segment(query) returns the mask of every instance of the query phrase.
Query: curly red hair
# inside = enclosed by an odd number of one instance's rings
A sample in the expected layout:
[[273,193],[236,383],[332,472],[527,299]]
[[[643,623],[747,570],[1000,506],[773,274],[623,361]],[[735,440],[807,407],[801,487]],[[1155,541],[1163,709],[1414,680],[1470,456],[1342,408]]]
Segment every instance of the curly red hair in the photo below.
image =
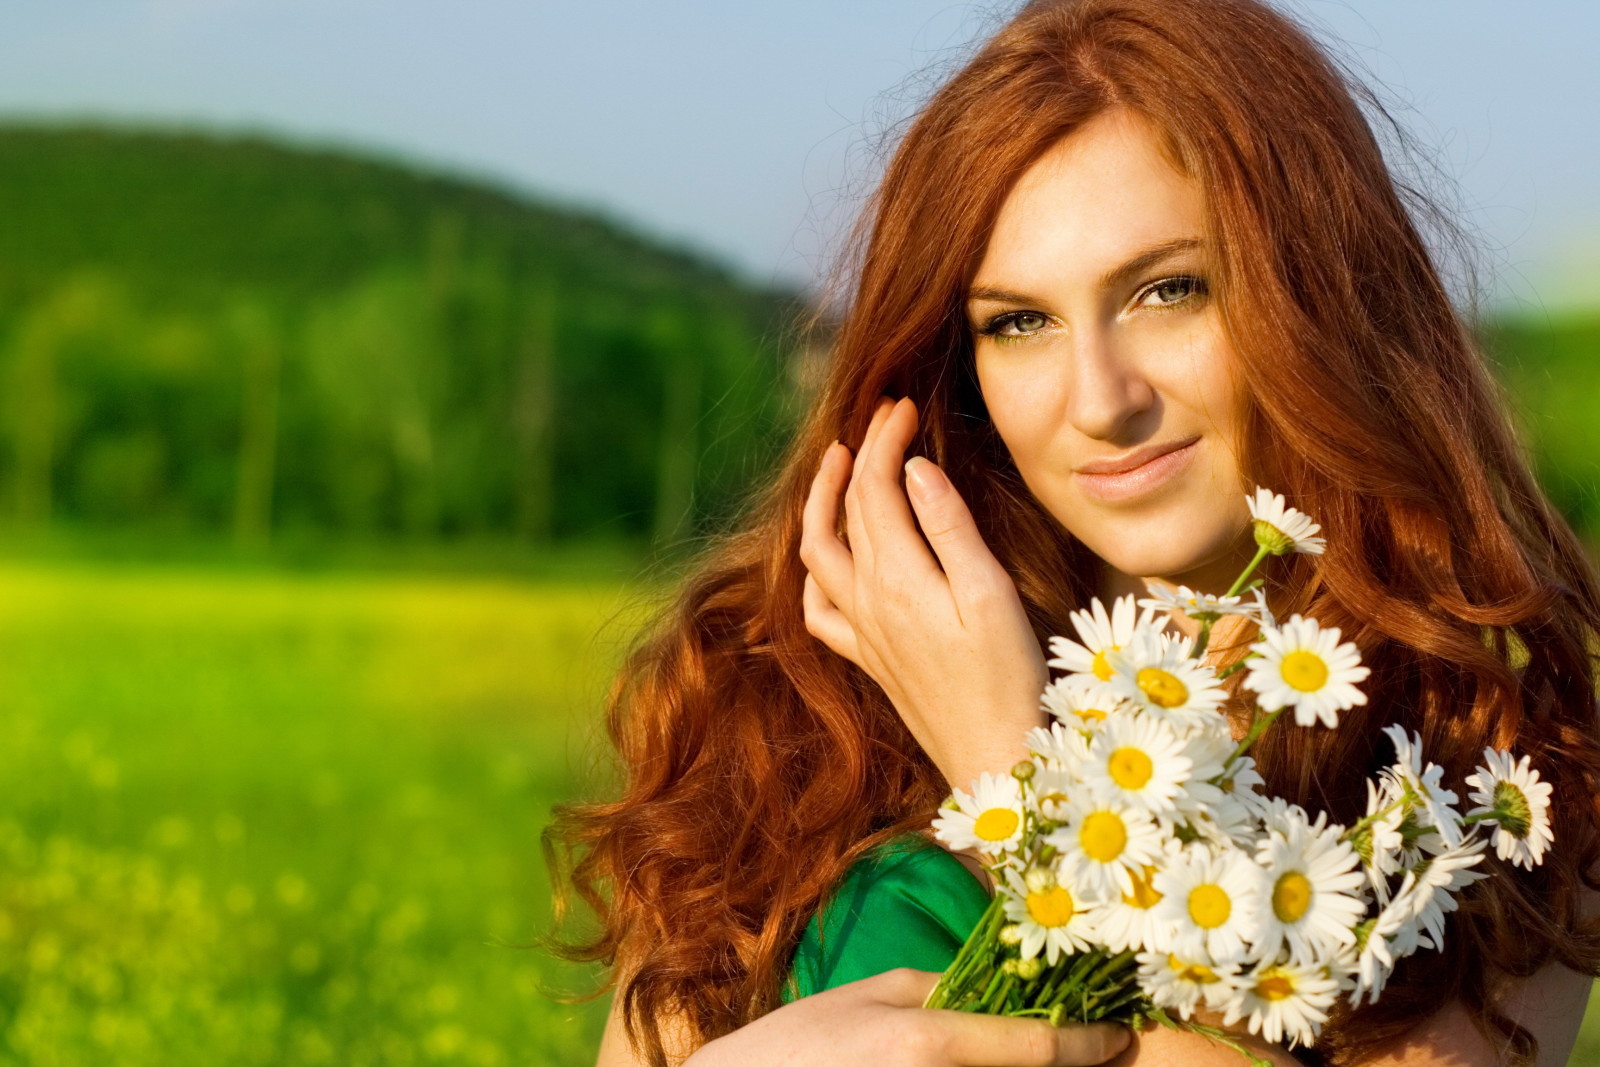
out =
[[1253,400],[1245,472],[1321,521],[1328,551],[1271,562],[1272,607],[1341,628],[1371,667],[1368,704],[1345,713],[1339,730],[1272,730],[1256,749],[1270,790],[1348,823],[1364,809],[1363,779],[1391,756],[1378,731],[1392,721],[1421,732],[1427,754],[1459,782],[1489,744],[1531,755],[1563,814],[1555,849],[1533,873],[1505,868],[1467,893],[1445,948],[1405,960],[1378,1004],[1334,1015],[1311,1054],[1342,1064],[1375,1052],[1454,997],[1519,1057],[1533,1054],[1533,1037],[1493,1007],[1490,968],[1519,977],[1554,961],[1587,975],[1600,972],[1600,935],[1578,908],[1596,860],[1600,786],[1595,667],[1600,591],[1593,565],[1536,484],[1487,361],[1454,306],[1416,225],[1427,203],[1395,182],[1359,103],[1383,110],[1288,17],[1255,0],[1069,0],[1030,3],[936,93],[904,135],[858,229],[842,276],[850,295],[824,384],[775,479],[740,527],[712,546],[618,675],[607,719],[626,782],[617,799],[562,807],[545,838],[553,872],[601,918],[596,936],[567,945],[570,956],[615,964],[621,1009],[635,1045],[665,1064],[660,1018],[675,1014],[706,1041],[773,1009],[797,938],[830,887],[870,846],[928,821],[948,788],[874,683],[807,634],[801,609],[800,516],[816,461],[831,440],[859,443],[879,395],[910,395],[925,414],[915,447],[949,472],[1017,586],[1042,640],[1094,595],[1099,561],[1029,496],[986,417],[960,307],[1007,189],[1052,144],[1107,107],[1132,107],[1162,130],[1172,162],[1202,186],[1217,264],[1214,288]]

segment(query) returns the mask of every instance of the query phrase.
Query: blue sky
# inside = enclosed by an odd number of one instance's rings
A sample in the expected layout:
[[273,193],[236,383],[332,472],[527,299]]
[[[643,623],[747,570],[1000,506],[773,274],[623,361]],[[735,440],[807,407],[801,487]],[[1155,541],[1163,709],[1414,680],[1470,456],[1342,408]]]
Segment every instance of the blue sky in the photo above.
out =
[[[0,114],[95,116],[268,132],[306,142],[351,144],[482,176],[557,200],[601,209],[653,233],[709,250],[755,278],[804,283],[814,276],[874,177],[879,137],[913,109],[931,84],[1015,4],[905,0],[812,0],[787,4],[711,0],[9,0],[0,9]],[[1287,9],[1340,40],[1343,52],[1365,68],[1447,179],[1443,189],[1483,242],[1501,299],[1528,308],[1600,303],[1600,147],[1593,107],[1600,98],[1600,5],[1563,0],[1518,5],[1499,0],[1278,0]]]

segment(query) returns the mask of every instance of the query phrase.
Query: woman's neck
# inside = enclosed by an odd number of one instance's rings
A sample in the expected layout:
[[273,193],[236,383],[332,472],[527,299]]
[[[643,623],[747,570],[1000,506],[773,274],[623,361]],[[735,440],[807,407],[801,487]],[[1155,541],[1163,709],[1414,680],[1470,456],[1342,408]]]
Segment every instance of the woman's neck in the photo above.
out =
[[[1102,601],[1109,607],[1117,598],[1131,594],[1138,598],[1149,597],[1154,590],[1172,591],[1182,584],[1197,592],[1220,595],[1226,592],[1254,554],[1252,544],[1250,553],[1237,560],[1231,555],[1217,561],[1204,571],[1170,578],[1158,576],[1140,577],[1127,574],[1107,564],[1102,563],[1100,587]],[[1168,628],[1190,638],[1199,634],[1202,623],[1176,610],[1169,615]],[[1232,638],[1234,630],[1244,621],[1238,616],[1224,616],[1213,625],[1212,642]],[[1261,576],[1259,566],[1252,578]]]

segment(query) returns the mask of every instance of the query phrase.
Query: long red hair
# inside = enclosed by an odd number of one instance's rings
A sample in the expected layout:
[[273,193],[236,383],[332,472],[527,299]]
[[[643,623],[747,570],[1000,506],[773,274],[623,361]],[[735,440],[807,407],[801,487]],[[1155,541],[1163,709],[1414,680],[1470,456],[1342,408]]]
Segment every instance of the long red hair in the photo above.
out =
[[1040,637],[1067,631],[1068,613],[1095,595],[1099,561],[1028,494],[986,417],[961,306],[1001,203],[1015,179],[1055,141],[1109,106],[1134,108],[1162,130],[1172,162],[1203,188],[1217,299],[1253,400],[1245,471],[1323,524],[1327,554],[1274,559],[1267,574],[1275,613],[1300,612],[1343,630],[1371,668],[1368,705],[1346,712],[1338,730],[1273,730],[1256,748],[1270,790],[1348,823],[1363,811],[1363,779],[1391,757],[1378,730],[1392,721],[1421,731],[1426,753],[1460,782],[1488,744],[1530,754],[1562,812],[1555,849],[1534,873],[1505,869],[1468,892],[1443,950],[1406,959],[1377,1006],[1334,1015],[1314,1052],[1345,1063],[1377,1050],[1455,996],[1514,1054],[1530,1055],[1533,1038],[1492,1006],[1493,970],[1526,976],[1552,960],[1589,975],[1600,971],[1600,933],[1579,921],[1579,899],[1600,848],[1600,744],[1596,724],[1595,634],[1600,634],[1600,582],[1579,543],[1539,490],[1484,356],[1451,300],[1416,225],[1423,203],[1394,183],[1350,81],[1296,23],[1256,0],[1064,0],[1028,4],[935,94],[903,136],[864,215],[842,272],[849,295],[825,380],[781,467],[740,528],[713,545],[627,661],[610,694],[608,726],[626,781],[618,799],[562,807],[545,840],[556,876],[600,916],[596,936],[567,945],[570,955],[614,965],[621,1007],[636,1046],[665,1063],[660,1018],[675,1014],[706,1041],[773,1009],[798,936],[830,887],[867,848],[929,820],[948,788],[874,683],[807,634],[801,606],[800,515],[817,459],[831,440],[859,443],[879,395],[911,395],[924,415],[915,449],[938,462],[970,503],[990,547],[1013,576]]

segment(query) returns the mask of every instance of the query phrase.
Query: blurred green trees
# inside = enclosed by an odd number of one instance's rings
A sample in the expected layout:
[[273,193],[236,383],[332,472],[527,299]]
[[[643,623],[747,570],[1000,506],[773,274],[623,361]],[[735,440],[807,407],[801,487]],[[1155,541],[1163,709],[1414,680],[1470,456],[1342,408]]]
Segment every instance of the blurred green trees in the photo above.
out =
[[698,256],[653,244],[603,220],[469,182],[418,173],[400,166],[252,141],[83,128],[0,127],[0,466],[0,516],[32,527],[62,522],[229,534],[244,544],[262,544],[284,529],[315,536],[514,537],[535,544],[580,537],[682,539],[727,509],[750,471],[779,445],[786,425],[784,331],[796,308],[791,295],[754,289]]

